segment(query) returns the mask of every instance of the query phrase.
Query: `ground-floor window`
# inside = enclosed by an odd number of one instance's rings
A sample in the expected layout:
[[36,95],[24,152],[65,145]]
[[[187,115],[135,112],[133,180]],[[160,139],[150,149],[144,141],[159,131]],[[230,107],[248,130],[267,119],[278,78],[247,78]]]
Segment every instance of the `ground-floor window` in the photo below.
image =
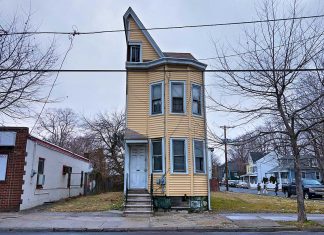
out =
[[44,172],[45,164],[45,159],[43,158],[39,158],[38,166],[37,177],[37,182],[36,187],[39,188],[43,188],[43,186],[45,182],[45,176]]
[[163,143],[162,139],[155,139],[151,141],[151,145],[152,167],[152,171],[155,172],[163,172]]
[[5,181],[6,179],[6,175],[7,165],[8,155],[4,154],[0,154],[0,181]]
[[187,173],[187,160],[186,141],[185,139],[175,138],[171,138],[171,154],[172,166],[171,164],[172,172],[175,173]]
[[205,173],[205,165],[204,148],[204,142],[201,140],[195,140],[193,141],[194,149],[194,155],[195,173]]
[[316,179],[319,180],[320,180],[320,172],[315,172]]

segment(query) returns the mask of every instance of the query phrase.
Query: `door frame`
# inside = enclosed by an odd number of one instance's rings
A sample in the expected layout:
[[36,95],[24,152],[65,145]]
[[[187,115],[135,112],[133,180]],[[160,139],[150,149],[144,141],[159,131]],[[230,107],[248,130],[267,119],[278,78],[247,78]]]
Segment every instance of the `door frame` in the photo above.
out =
[[128,169],[128,173],[129,177],[128,182],[128,188],[131,189],[137,189],[135,188],[131,188],[130,181],[131,183],[131,171],[130,167],[132,158],[131,151],[132,153],[131,148],[135,146],[144,146],[144,153],[145,169],[145,186],[142,188],[139,189],[148,189],[148,155],[148,148],[147,143],[136,143],[128,145],[129,149],[128,154],[129,154]]

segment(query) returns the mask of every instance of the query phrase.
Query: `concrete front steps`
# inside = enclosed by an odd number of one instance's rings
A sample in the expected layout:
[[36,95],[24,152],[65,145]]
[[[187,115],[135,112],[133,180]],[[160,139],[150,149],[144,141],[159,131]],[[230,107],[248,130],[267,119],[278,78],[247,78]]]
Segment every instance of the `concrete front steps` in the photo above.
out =
[[123,216],[151,216],[153,213],[152,208],[151,197],[149,193],[145,190],[130,190],[128,193],[127,201],[125,204]]

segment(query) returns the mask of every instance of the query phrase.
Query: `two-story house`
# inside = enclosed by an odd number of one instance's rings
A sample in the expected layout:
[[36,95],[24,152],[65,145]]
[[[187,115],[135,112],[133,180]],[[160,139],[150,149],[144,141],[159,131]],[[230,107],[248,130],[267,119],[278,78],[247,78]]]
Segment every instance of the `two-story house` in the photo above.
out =
[[148,198],[153,198],[155,207],[163,204],[165,208],[170,206],[174,207],[197,208],[207,208],[208,204],[209,186],[208,182],[209,176],[210,162],[207,157],[206,138],[206,117],[204,87],[204,72],[206,65],[198,61],[189,53],[162,52],[133,10],[129,8],[123,17],[127,47],[127,58],[126,67],[127,71],[126,90],[126,121],[127,129],[125,137],[125,188],[126,204],[125,213],[151,213],[151,202]]
[[[275,166],[272,166],[272,164],[269,164],[273,167],[271,167],[268,169],[267,164],[271,163],[272,162],[268,158],[264,161],[265,157],[270,153],[258,152],[250,152],[248,156],[248,158],[246,168],[246,174],[240,176],[241,180],[246,182],[251,186],[261,182],[263,177],[265,177],[265,173],[270,169],[271,169]],[[268,170],[263,170],[265,166]],[[270,158],[272,158],[272,155],[270,155]]]
[[[268,174],[274,175],[277,179],[279,184],[288,184],[294,182],[295,182],[295,171],[294,158],[291,156],[282,156],[279,160],[279,165],[270,170],[269,170]],[[314,179],[319,181],[323,181],[323,176],[321,175],[321,171],[317,160],[314,156],[308,155],[302,155],[301,158],[301,163],[302,179]]]

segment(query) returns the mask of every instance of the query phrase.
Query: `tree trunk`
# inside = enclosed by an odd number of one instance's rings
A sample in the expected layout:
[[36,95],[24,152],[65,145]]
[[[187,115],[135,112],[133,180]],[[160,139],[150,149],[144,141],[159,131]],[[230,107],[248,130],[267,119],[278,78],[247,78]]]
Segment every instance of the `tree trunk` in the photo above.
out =
[[295,181],[296,185],[297,203],[297,209],[298,217],[297,221],[302,223],[307,221],[307,218],[305,210],[304,199],[304,194],[302,186],[301,171],[301,167],[300,154],[298,150],[297,142],[294,138],[294,140],[292,140],[292,148],[295,161],[294,160],[295,170]]

